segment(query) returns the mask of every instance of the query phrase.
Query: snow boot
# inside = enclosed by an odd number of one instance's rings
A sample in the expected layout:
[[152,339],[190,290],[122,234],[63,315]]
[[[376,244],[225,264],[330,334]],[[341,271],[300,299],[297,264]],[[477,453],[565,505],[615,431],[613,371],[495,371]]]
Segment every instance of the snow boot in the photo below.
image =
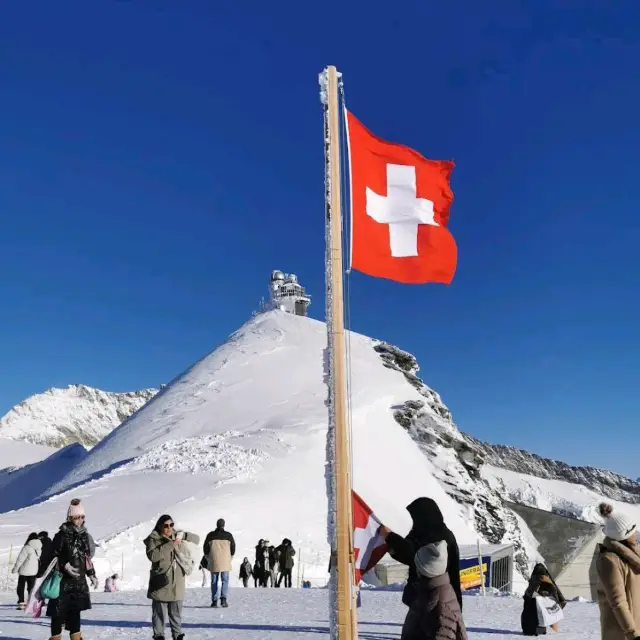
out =
[[162,635],[155,635],[154,637],[153,635],[153,640],[165,640],[165,637]]
[[227,608],[228,606],[227,599],[225,598],[221,598],[221,605],[223,608]]
[[16,609],[20,611],[24,610],[26,605],[25,604],[24,602],[18,602],[16,608]]
[[184,640],[185,638],[185,634],[183,633],[177,636],[176,636],[174,640]]
[[81,632],[78,632],[70,634],[70,640],[82,640],[82,636]]
[[218,606],[218,602],[217,600],[213,600],[211,604],[211,608],[217,608]]
[[61,640],[62,636],[61,635],[57,635],[56,636],[52,636],[51,635],[50,640]]

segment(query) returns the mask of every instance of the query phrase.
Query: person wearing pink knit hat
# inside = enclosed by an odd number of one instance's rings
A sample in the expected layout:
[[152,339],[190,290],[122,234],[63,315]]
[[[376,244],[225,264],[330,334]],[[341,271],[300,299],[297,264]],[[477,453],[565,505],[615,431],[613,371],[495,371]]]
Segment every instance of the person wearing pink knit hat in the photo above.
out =
[[81,625],[81,611],[91,609],[91,600],[87,580],[88,578],[95,590],[99,584],[91,561],[95,552],[95,542],[85,527],[85,510],[79,498],[71,499],[67,512],[66,521],[61,525],[52,542],[47,565],[55,558],[57,562],[57,569],[62,575],[58,597],[49,601],[46,614],[51,618],[51,640],[61,640],[63,627],[70,632],[70,640],[82,640]]

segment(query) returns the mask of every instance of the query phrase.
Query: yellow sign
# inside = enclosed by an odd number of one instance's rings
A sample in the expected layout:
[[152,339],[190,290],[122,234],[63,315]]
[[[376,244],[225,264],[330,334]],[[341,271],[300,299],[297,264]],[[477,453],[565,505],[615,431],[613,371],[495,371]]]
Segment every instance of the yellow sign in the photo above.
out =
[[[479,564],[474,566],[460,570],[460,577],[461,589],[465,590],[481,586],[482,582],[481,574]],[[486,576],[487,572],[487,563],[483,563],[482,568],[483,575]]]

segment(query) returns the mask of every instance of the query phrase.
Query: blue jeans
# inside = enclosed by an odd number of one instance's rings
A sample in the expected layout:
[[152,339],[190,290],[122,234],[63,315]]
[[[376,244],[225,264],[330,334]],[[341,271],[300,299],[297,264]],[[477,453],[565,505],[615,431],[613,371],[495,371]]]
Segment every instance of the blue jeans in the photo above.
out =
[[229,572],[223,572],[215,573],[211,572],[211,586],[212,602],[217,600],[218,582],[221,577],[221,592],[220,597],[223,599],[227,599],[228,590],[229,582]]

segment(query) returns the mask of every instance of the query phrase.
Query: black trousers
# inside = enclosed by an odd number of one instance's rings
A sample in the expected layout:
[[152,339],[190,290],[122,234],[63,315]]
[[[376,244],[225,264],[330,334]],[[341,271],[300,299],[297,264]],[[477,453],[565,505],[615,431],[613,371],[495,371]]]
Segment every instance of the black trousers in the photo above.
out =
[[51,622],[51,636],[58,636],[62,635],[63,627],[66,627],[66,629],[70,634],[79,633],[81,629],[81,624],[80,611],[69,611],[66,616],[66,618],[56,617],[52,617]]
[[27,590],[27,598],[33,587],[36,580],[36,576],[27,576],[19,575],[18,579],[17,588],[18,603],[26,603],[25,594],[25,586]]
[[281,569],[281,574],[278,581],[278,586],[280,586],[284,577],[285,583],[285,588],[292,588],[292,569]]

